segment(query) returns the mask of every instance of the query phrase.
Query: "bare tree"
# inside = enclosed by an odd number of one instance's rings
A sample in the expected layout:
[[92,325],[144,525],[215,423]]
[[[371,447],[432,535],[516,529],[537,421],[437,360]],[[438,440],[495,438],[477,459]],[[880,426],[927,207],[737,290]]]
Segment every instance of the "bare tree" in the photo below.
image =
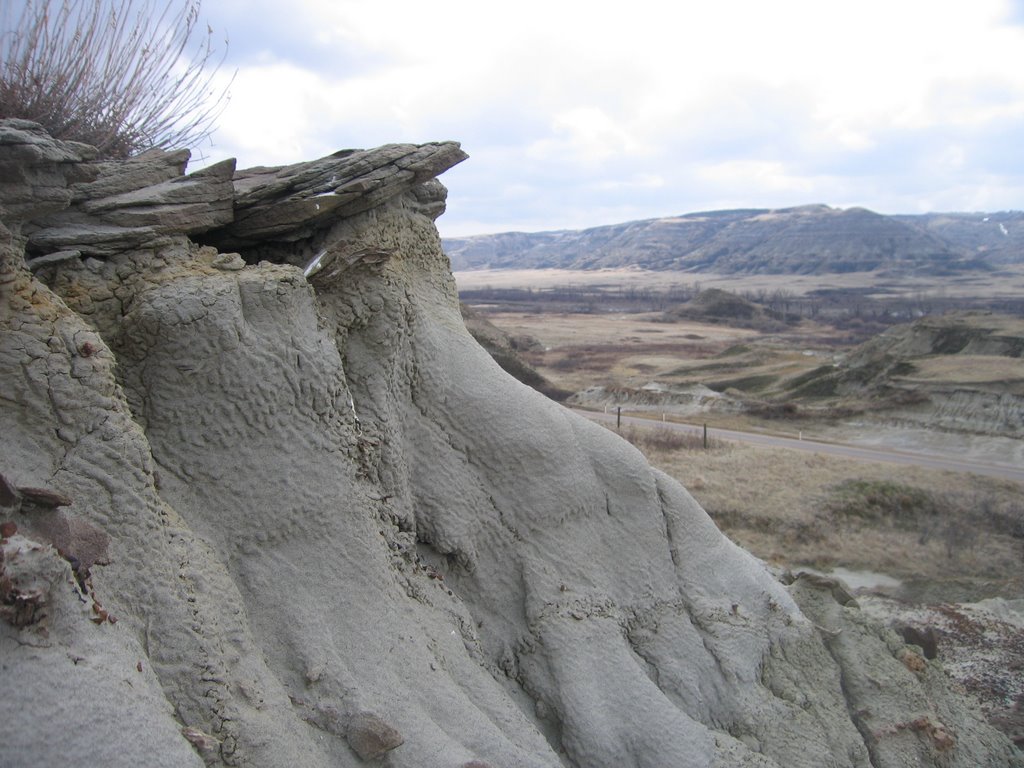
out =
[[106,157],[124,157],[155,147],[168,149],[194,146],[208,137],[227,100],[227,93],[212,86],[228,46],[218,60],[210,27],[193,42],[199,21],[200,0],[1,0],[0,15],[0,117],[28,119],[42,124],[55,138],[91,143]]

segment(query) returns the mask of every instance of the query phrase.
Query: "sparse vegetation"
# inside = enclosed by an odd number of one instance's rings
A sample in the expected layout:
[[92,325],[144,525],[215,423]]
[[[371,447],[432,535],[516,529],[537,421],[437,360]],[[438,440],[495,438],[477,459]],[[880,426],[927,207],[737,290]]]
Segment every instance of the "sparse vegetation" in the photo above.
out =
[[0,9],[0,117],[27,119],[41,124],[54,138],[82,142],[95,146],[103,157],[126,157],[151,148],[190,148],[207,138],[225,102],[226,94],[212,85],[219,66],[212,30],[198,36],[200,0],[108,0],[24,0],[20,3],[4,2]]
[[638,443],[653,464],[679,480],[689,489],[727,535],[766,561],[784,567],[846,568],[882,572],[904,580],[904,598],[975,599],[994,596],[1017,597],[1024,592],[1024,495],[1019,484],[978,476],[847,460],[820,455],[727,442],[725,451],[650,450]]
[[708,386],[716,390],[723,391],[729,389],[734,389],[746,392],[751,392],[761,390],[777,381],[777,377],[771,374],[757,374],[752,375],[708,382]]
[[645,452],[702,451],[720,452],[729,450],[730,444],[716,438],[710,437],[705,440],[703,434],[695,431],[673,429],[663,425],[644,427],[629,425],[617,430],[622,437]]
[[830,365],[818,367],[794,378],[787,383],[791,397],[795,398],[818,399],[833,397],[837,394],[837,379],[834,367]]
[[847,479],[830,488],[826,509],[840,520],[854,519],[871,524],[883,523],[890,526],[906,529],[915,529],[924,521],[935,517],[939,510],[939,504],[933,493],[925,489],[892,480]]

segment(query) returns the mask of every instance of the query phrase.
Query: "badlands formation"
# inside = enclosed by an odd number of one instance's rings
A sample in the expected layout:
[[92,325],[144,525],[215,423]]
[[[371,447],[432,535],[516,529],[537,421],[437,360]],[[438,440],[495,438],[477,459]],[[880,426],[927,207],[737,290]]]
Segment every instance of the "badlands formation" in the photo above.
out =
[[345,152],[303,165],[236,172],[230,161],[184,176],[187,153],[152,152],[125,162],[100,162],[86,145],[56,142],[30,122],[0,121],[0,524],[0,762],[5,766],[383,766],[427,768],[770,766],[1020,766],[1021,754],[949,685],[939,665],[865,617],[837,584],[806,575],[781,580],[723,536],[683,487],[650,467],[632,446],[514,381],[467,335],[435,225],[446,195],[434,177],[466,157],[454,142]]

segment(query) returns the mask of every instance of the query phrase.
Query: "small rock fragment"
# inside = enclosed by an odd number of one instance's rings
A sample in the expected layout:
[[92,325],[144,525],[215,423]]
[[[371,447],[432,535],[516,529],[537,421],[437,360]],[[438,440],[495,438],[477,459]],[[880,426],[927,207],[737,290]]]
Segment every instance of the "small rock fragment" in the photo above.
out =
[[913,672],[918,673],[926,669],[927,664],[922,656],[908,648],[903,650],[900,655],[900,659],[904,665]]
[[212,267],[225,271],[238,271],[243,269],[246,265],[245,261],[239,253],[223,253],[216,256],[212,261]]
[[213,751],[217,749],[220,743],[216,738],[194,727],[188,726],[181,729],[182,735],[201,753],[205,753]]
[[63,250],[27,260],[26,265],[30,271],[35,272],[45,267],[52,266],[81,258],[81,251],[73,248],[68,250]]
[[64,494],[50,489],[31,487],[19,487],[18,490],[22,497],[23,501],[31,503],[38,507],[46,509],[52,509],[73,504],[71,498]]
[[345,736],[351,748],[364,760],[375,759],[400,746],[404,743],[404,739],[397,730],[375,714],[367,712],[360,712],[350,718],[345,728]]
[[933,627],[927,627],[921,628],[905,624],[894,625],[894,629],[901,634],[905,642],[909,645],[915,645],[921,648],[926,659],[935,659],[937,656],[937,648],[938,642],[936,633]]
[[16,488],[0,473],[0,507],[12,507],[17,506],[21,498]]

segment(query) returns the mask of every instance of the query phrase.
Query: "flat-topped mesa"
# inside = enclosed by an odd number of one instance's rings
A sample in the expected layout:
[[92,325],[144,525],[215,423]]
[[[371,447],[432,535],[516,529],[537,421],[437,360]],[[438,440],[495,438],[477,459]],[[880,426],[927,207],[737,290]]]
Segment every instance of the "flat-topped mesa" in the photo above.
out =
[[[436,176],[468,157],[456,142],[393,144],[370,150],[343,150],[318,160],[279,167],[260,167],[236,172],[233,158],[186,175],[189,150],[172,151],[152,150],[123,162],[97,161],[95,150],[85,145],[52,139],[39,125],[23,120],[4,120],[0,122],[0,205],[6,223],[25,239],[29,259],[67,253],[104,259],[125,251],[160,247],[187,237],[227,250],[248,250],[258,245],[279,252],[273,245],[302,242],[341,219],[363,212],[414,188],[420,211],[434,219],[444,211],[445,189],[439,184],[429,184]],[[280,252],[274,261],[286,260]]]

